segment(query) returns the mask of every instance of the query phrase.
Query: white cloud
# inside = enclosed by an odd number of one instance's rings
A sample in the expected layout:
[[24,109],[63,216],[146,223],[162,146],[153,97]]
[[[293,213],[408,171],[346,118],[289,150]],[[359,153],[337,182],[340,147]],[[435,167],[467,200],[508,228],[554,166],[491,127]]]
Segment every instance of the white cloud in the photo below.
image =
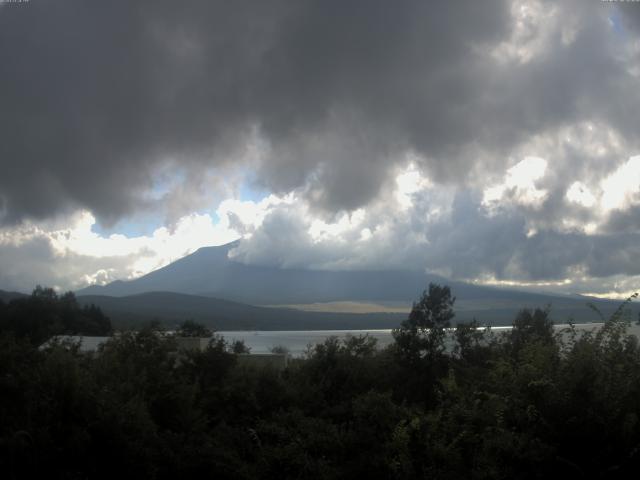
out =
[[[570,212],[544,224],[535,224],[528,216],[532,208],[541,209],[548,197],[549,179],[558,181],[556,164],[537,156],[527,156],[507,170],[501,182],[488,188],[467,190],[430,183],[412,163],[397,173],[391,187],[368,205],[350,212],[344,211],[327,217],[313,209],[303,192],[293,191],[281,196],[271,195],[259,201],[241,201],[231,197],[219,203],[215,216],[195,213],[178,218],[172,228],[160,227],[148,235],[128,237],[122,234],[102,235],[94,231],[95,217],[84,210],[64,219],[40,223],[26,222],[15,228],[0,229],[0,258],[4,267],[0,277],[3,287],[29,290],[35,282],[75,289],[86,285],[136,277],[167,264],[204,246],[223,244],[241,237],[243,241],[233,253],[235,260],[247,263],[276,265],[285,268],[344,269],[410,268],[449,275],[455,278],[503,286],[564,291],[608,292],[633,288],[629,284],[604,280],[596,275],[609,275],[611,270],[598,264],[601,273],[589,273],[590,237],[607,218],[597,207],[611,189],[617,192],[610,205],[625,206],[638,190],[639,157],[633,157],[618,168],[609,168],[604,180],[594,183],[594,179],[566,180],[561,191],[567,202],[601,212],[588,224]],[[600,250],[605,251],[605,240],[602,236]],[[534,259],[548,258],[543,264]]]
[[365,218],[365,210],[361,208],[350,213],[343,213],[339,216],[337,221],[331,222],[327,222],[321,219],[316,219],[311,222],[308,232],[315,243],[331,239],[338,241],[349,232],[359,229]]
[[544,176],[547,169],[547,161],[541,158],[529,156],[507,170],[506,174],[502,183],[485,189],[484,192],[482,203],[488,211],[495,213],[495,210],[501,206],[506,197],[511,197],[512,202],[524,206],[539,207],[545,199],[547,195],[547,190],[537,188],[536,182]]
[[[91,230],[97,220],[88,212],[84,211],[74,216],[72,225],[68,229],[51,231],[43,234],[49,239],[54,250],[59,257],[71,254],[97,258],[130,256],[134,254],[137,258],[131,265],[125,278],[133,278],[165,265],[190,253],[203,246],[224,244],[237,239],[239,234],[229,228],[228,219],[215,224],[208,214],[190,214],[179,219],[173,229],[162,227],[157,229],[149,236],[128,237],[120,233],[104,237]],[[88,277],[105,280],[108,276],[103,272],[94,272]]]
[[561,12],[558,6],[538,0],[514,0],[511,5],[511,34],[509,38],[490,49],[490,55],[500,63],[515,62],[519,64],[526,64],[546,52],[556,36],[560,38],[560,44],[564,46],[570,45],[576,38],[578,25],[575,19],[565,16],[560,16]]
[[409,208],[413,205],[413,195],[422,190],[431,186],[432,185],[428,178],[424,177],[414,163],[410,163],[407,168],[396,176],[396,193],[395,197],[397,201],[405,210]]
[[22,261],[20,254],[36,247],[43,256],[42,261],[31,266],[34,271],[21,267],[10,283],[16,288],[27,290],[33,287],[32,282],[53,284],[52,278],[63,288],[79,288],[94,283],[103,284],[114,280],[135,278],[176,260],[204,246],[221,245],[237,239],[240,235],[230,225],[231,210],[225,210],[217,224],[209,214],[189,214],[179,219],[171,230],[163,226],[155,230],[151,235],[130,237],[120,234],[103,236],[91,230],[97,221],[89,211],[78,212],[67,219],[68,226],[25,222],[17,229],[0,229],[0,250],[6,253],[5,264],[11,262],[12,253],[16,255],[15,264]]
[[569,188],[566,193],[566,197],[569,201],[588,208],[593,207],[596,203],[597,200],[588,187],[584,184],[582,182],[576,181]]
[[216,213],[224,225],[228,228],[236,228],[242,233],[250,235],[252,231],[259,227],[270,210],[279,205],[289,205],[295,201],[295,194],[291,193],[284,196],[270,195],[257,202],[251,201],[243,201],[232,198],[223,200],[217,208]]
[[616,209],[624,209],[637,202],[636,196],[640,191],[640,156],[633,156],[601,182],[602,196],[600,203],[601,208],[606,212]]

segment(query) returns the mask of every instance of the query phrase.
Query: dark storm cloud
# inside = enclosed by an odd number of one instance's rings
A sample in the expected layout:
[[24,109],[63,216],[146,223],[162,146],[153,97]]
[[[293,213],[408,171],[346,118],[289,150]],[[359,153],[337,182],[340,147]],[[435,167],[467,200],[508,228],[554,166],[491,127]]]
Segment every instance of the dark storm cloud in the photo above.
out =
[[[3,72],[0,82],[0,128],[3,138],[0,154],[3,170],[0,187],[9,221],[28,215],[42,217],[68,205],[88,207],[103,217],[116,217],[141,201],[140,190],[151,186],[151,174],[155,166],[173,155],[183,162],[192,162],[211,157],[216,149],[223,151],[235,142],[247,119],[235,119],[232,70],[228,64],[233,57],[245,58],[233,49],[248,50],[242,44],[242,31],[234,34],[234,28],[212,12],[210,24],[194,10],[194,16],[183,18],[178,3],[159,3],[61,1],[57,2],[34,2],[22,8],[4,8],[0,13],[0,56]],[[206,43],[199,37],[206,34],[211,36]]]
[[632,4],[638,2],[621,2],[617,7],[618,15],[612,15],[612,20],[616,23],[618,27],[636,29],[636,28],[640,29],[640,10],[639,5]]
[[640,232],[640,209],[637,204],[626,209],[617,209],[611,212],[604,227],[604,230],[611,233],[627,233]]
[[513,35],[510,1],[463,2],[385,1],[174,1],[32,1],[25,5],[0,8],[0,133],[0,215],[5,223],[28,217],[43,218],[66,208],[87,207],[106,222],[149,203],[143,193],[153,186],[153,173],[169,159],[193,170],[227,163],[240,155],[250,134],[257,129],[269,149],[259,168],[259,181],[270,190],[282,192],[306,185],[308,198],[316,205],[331,210],[358,208],[374,197],[389,178],[389,172],[405,151],[418,152],[429,175],[436,180],[463,182],[504,165],[512,148],[534,134],[547,132],[582,117],[603,118],[633,136],[630,120],[638,99],[620,99],[632,84],[610,51],[602,24],[607,15],[600,2],[565,2],[558,17],[579,23],[575,41],[565,47],[555,33],[550,48],[526,64],[493,65],[487,52]]

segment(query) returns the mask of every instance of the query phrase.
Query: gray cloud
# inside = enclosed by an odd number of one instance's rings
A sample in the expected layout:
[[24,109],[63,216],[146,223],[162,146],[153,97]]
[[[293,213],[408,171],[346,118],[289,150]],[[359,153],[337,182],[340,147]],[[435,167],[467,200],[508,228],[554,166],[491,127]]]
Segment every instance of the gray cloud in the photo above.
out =
[[[480,2],[359,1],[129,1],[32,0],[26,5],[0,5],[0,224],[11,225],[30,218],[40,220],[85,207],[107,224],[140,210],[162,210],[169,222],[229,194],[221,179],[247,168],[260,188],[282,194],[296,189],[309,214],[330,220],[345,211],[368,206],[363,227],[387,226],[389,234],[376,233],[374,242],[359,242],[360,230],[349,231],[340,238],[319,242],[308,234],[309,222],[293,205],[274,210],[238,252],[246,262],[317,268],[426,268],[467,279],[488,275],[507,280],[560,280],[580,273],[592,277],[640,274],[634,263],[640,226],[637,206],[630,205],[603,220],[597,210],[568,201],[565,191],[575,179],[592,188],[639,149],[637,79],[640,56],[632,47],[640,32],[640,7],[609,2],[492,0]],[[2,247],[2,286],[23,285],[29,275],[59,284],[112,265],[123,272],[125,259],[76,258],[78,268],[51,253],[49,244],[33,242],[18,250]],[[504,198],[498,215],[486,215],[481,204],[483,189],[503,178],[505,170],[529,154],[547,159],[548,170],[535,186],[548,193],[541,205],[513,205]],[[450,213],[435,220],[427,218],[434,199],[428,191],[416,194],[411,212],[385,211],[398,167],[407,164],[407,153],[436,186],[456,192]],[[566,228],[565,219],[576,224],[599,223],[597,236]],[[169,191],[148,195],[173,172],[180,173]],[[515,19],[520,4],[531,6],[532,16]],[[251,230],[234,216],[232,223],[241,234]],[[259,158],[247,161],[247,153],[257,141]],[[65,262],[64,273],[53,271]]]
[[134,255],[107,257],[99,258],[67,252],[64,256],[57,254],[49,239],[43,236],[37,236],[18,244],[0,244],[0,288],[4,290],[26,292],[30,292],[37,284],[64,289],[75,289],[85,286],[88,282],[86,276],[92,274],[94,281],[110,282],[120,277],[127,273],[129,265],[141,255]]
[[[258,182],[278,193],[304,186],[313,205],[328,210],[353,209],[375,198],[388,180],[390,170],[406,151],[418,152],[429,175],[442,182],[477,181],[479,176],[502,168],[515,147],[533,136],[585,118],[599,119],[619,129],[635,145],[638,137],[632,126],[637,106],[635,80],[625,73],[625,64],[613,55],[607,7],[597,2],[567,2],[558,7],[557,22],[543,49],[525,64],[514,60],[497,65],[486,52],[511,38],[514,28],[509,1],[465,2],[381,1],[217,2],[92,2],[68,0],[52,2],[34,0],[24,7],[6,6],[0,10],[0,101],[1,161],[0,194],[4,223],[28,217],[44,218],[64,209],[87,207],[107,223],[138,208],[150,207],[144,192],[153,187],[153,175],[161,165],[174,160],[186,169],[225,165],[240,157],[256,128],[268,147],[259,166]],[[575,22],[573,43],[563,44],[560,26]],[[541,35],[542,25],[532,25],[525,40]]]
[[[401,211],[392,205],[378,205],[370,210],[353,226],[334,236],[316,238],[311,234],[305,212],[294,205],[277,206],[268,215],[251,237],[243,240],[233,252],[235,259],[245,263],[275,266],[285,268],[306,268],[336,270],[365,269],[383,270],[394,269],[429,271],[459,280],[491,280],[523,283],[570,282],[559,290],[568,291],[610,292],[624,276],[629,289],[638,287],[632,284],[632,278],[640,276],[640,265],[635,260],[640,254],[640,231],[622,233],[605,230],[601,233],[588,234],[578,229],[543,228],[534,232],[529,230],[529,213],[526,208],[513,205],[490,216],[482,204],[482,192],[457,190],[446,213],[430,219],[430,212],[447,206],[430,189],[416,193],[409,211]],[[361,232],[366,228],[374,232],[369,239],[362,239]]]
[[617,233],[627,233],[640,232],[640,209],[636,206],[623,210],[614,210],[610,215],[604,228],[609,232],[614,234]]

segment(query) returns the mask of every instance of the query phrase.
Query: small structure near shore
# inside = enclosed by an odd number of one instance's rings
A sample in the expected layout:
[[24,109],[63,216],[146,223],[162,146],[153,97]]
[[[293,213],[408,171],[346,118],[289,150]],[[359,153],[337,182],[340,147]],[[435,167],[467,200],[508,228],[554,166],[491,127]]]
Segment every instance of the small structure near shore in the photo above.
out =
[[113,337],[109,336],[92,336],[70,335],[57,335],[52,337],[41,345],[40,345],[39,349],[43,350],[56,344],[78,345],[78,351],[82,353],[95,353],[99,348]]

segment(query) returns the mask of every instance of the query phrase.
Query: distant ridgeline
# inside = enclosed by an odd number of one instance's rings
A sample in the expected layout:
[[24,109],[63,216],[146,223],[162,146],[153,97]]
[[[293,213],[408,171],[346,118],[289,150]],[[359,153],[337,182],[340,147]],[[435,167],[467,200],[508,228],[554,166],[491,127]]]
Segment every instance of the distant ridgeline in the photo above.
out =
[[[551,306],[553,318],[562,323],[572,320],[581,323],[601,320],[586,304],[593,303],[606,316],[612,314],[620,302],[570,295],[526,292],[450,281],[419,271],[324,271],[279,268],[241,264],[228,257],[237,242],[222,246],[203,248],[164,267],[131,281],[117,281],[104,286],[91,286],[77,292],[79,303],[99,305],[115,324],[134,326],[154,318],[169,324],[176,324],[189,317],[218,330],[286,330],[394,328],[407,315],[382,311],[388,305],[409,309],[412,303],[429,283],[449,284],[456,297],[456,316],[453,322],[477,320],[482,324],[509,325],[520,309]],[[373,304],[380,307],[378,313],[358,314],[304,311],[304,305],[320,304],[324,302],[356,302]],[[298,310],[287,307],[291,305],[303,305]],[[636,314],[639,308],[631,306]],[[269,309],[259,308],[268,305]]]
[[[30,301],[16,304],[11,310],[27,308],[33,302],[59,302],[67,310],[61,321],[50,319],[53,325],[44,329],[73,335],[83,329],[88,333],[104,331],[102,316],[108,317],[114,328],[137,328],[150,322],[159,322],[168,328],[174,328],[184,320],[192,319],[216,330],[357,330],[388,329],[397,327],[408,314],[383,311],[384,303],[391,298],[407,298],[408,294],[399,295],[398,287],[403,286],[411,292],[424,288],[429,277],[415,272],[318,272],[272,269],[239,265],[226,259],[223,246],[200,250],[194,254],[137,280],[113,283],[104,287],[91,287],[78,292],[76,298],[71,292],[58,297],[52,290],[37,288]],[[576,296],[542,294],[493,288],[454,282],[452,290],[456,295],[456,314],[453,323],[477,320],[481,325],[508,326],[523,307],[529,309],[550,307],[552,318],[558,323],[574,322],[579,323],[599,322],[613,313],[621,302]],[[311,300],[315,302],[345,300],[378,303],[382,310],[374,313],[356,313],[309,311],[277,304],[277,299],[298,302]],[[0,300],[7,304],[12,300],[28,300],[29,295],[0,291]],[[220,273],[213,273],[219,269],[229,274],[224,283],[218,282]],[[240,298],[255,300],[254,305],[224,298]],[[639,307],[632,303],[629,308],[634,316],[638,315]],[[164,291],[144,291],[148,288],[164,288]],[[200,294],[180,292],[200,289]],[[274,274],[274,281],[267,281],[268,274]],[[215,281],[208,282],[207,275],[213,275]],[[406,306],[410,308],[411,300],[404,300]],[[21,310],[11,316],[26,314]],[[589,308],[591,303],[600,314]],[[202,289],[213,288],[208,294]],[[243,290],[238,286],[246,281]],[[385,291],[385,284],[393,287]],[[273,302],[267,299],[273,293]],[[41,322],[34,318],[28,322]]]

